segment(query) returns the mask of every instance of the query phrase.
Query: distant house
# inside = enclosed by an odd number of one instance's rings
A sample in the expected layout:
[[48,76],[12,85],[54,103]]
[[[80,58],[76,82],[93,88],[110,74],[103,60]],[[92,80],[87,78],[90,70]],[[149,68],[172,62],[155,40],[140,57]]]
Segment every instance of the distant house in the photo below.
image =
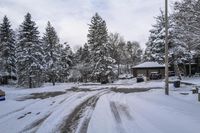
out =
[[3,76],[7,74],[0,72],[0,85],[3,84],[8,84],[10,80],[17,80],[17,78],[14,74],[10,76]]
[[133,67],[132,68],[132,72],[134,77],[136,77],[141,74],[145,75],[146,77],[150,77],[150,73],[153,72],[157,72],[161,74],[162,76],[162,78],[164,78],[165,72],[165,66],[164,64],[160,64],[156,62],[144,62],[144,63],[137,65]]
[[[193,59],[191,61],[191,74],[194,75],[196,73],[200,73],[200,57],[196,56],[197,57],[193,57]],[[187,77],[189,74],[189,62],[186,62],[185,64],[181,66],[180,64],[180,69],[182,69],[182,71]]]

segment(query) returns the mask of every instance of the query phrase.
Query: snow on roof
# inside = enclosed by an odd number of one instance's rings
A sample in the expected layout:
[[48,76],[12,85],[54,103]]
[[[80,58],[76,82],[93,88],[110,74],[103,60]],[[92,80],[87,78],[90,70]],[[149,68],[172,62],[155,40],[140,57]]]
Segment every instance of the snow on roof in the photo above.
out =
[[143,63],[135,66],[132,68],[158,68],[165,67],[165,65],[164,64],[160,64],[156,62],[145,62]]

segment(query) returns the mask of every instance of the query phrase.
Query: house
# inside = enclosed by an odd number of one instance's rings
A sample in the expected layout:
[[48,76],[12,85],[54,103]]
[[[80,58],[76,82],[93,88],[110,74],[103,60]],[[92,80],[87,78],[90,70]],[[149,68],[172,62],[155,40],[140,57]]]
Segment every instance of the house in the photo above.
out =
[[190,72],[189,73],[190,69],[190,68],[189,68],[191,64],[191,73],[193,75],[195,75],[195,73],[200,73],[200,58],[197,56],[193,57],[193,58],[190,63],[188,62],[187,62],[183,65],[178,66],[182,69],[182,72],[187,76],[188,76]]
[[144,62],[144,63],[137,65],[133,67],[132,68],[132,72],[134,77],[136,77],[141,74],[147,76],[145,77],[149,78],[151,73],[153,72],[157,72],[161,74],[162,78],[164,78],[165,72],[165,66],[164,64],[160,64],[156,62]]

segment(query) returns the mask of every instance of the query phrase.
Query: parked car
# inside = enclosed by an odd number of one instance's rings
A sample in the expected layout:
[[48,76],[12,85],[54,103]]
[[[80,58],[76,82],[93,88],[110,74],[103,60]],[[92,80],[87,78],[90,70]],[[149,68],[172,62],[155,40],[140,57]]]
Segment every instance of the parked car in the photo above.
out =
[[5,99],[5,92],[1,90],[0,91],[0,101],[6,100]]
[[169,71],[168,73],[169,77],[175,76],[175,72],[173,71]]
[[109,83],[109,81],[107,77],[103,78],[105,79],[101,79],[101,84],[105,84]]
[[140,82],[144,82],[145,78],[143,75],[138,75],[136,78],[136,82],[139,83]]
[[151,72],[150,75],[150,80],[157,80],[162,78],[161,74],[157,72]]
[[129,79],[133,78],[133,75],[131,74],[122,74],[118,76],[118,79]]
[[194,77],[200,77],[200,73],[195,73]]

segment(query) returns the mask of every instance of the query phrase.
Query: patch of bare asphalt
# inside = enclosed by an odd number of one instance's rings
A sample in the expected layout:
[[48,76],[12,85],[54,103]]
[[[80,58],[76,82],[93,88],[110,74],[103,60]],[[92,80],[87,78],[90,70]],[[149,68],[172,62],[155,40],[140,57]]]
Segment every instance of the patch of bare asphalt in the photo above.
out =
[[152,89],[163,89],[161,87],[157,87],[147,88],[120,88],[112,87],[110,90],[114,92],[124,93],[128,94],[126,93],[130,93],[143,92],[148,91]]
[[67,91],[80,92],[90,92],[95,90],[89,89],[82,89],[77,87],[73,87],[70,89],[65,90]]
[[67,91],[80,92],[90,92],[94,91],[107,90],[110,88],[108,87],[104,87],[96,89],[85,88],[73,87],[70,89],[65,90]]
[[[103,94],[99,95],[96,95],[89,98],[82,103],[74,109],[74,111],[69,115],[67,119],[60,128],[61,133],[72,133],[76,132],[76,130],[79,124],[79,121],[85,116],[83,116],[85,111],[90,108],[90,109],[94,110],[94,109],[99,98],[99,97],[103,95]],[[84,120],[79,131],[81,132],[79,133],[87,133],[87,129],[91,118],[91,116],[90,116],[85,119]]]
[[54,97],[65,94],[67,92],[60,91],[56,91],[58,92],[49,92],[35,93],[31,93],[30,95],[23,97],[18,98],[17,101],[24,101],[28,99],[45,99],[50,97]]
[[[29,132],[29,131],[33,129],[35,130],[31,132],[37,132],[35,131],[39,128],[36,127],[38,127],[51,115],[49,114],[41,118],[36,121],[35,121],[26,127],[21,131],[19,133]],[[37,113],[36,115],[38,115]]]
[[17,101],[24,101],[28,99],[45,99],[50,97],[54,97],[68,93],[73,92],[87,92],[98,91],[107,89],[109,88],[95,89],[85,89],[84,87],[84,89],[76,87],[72,87],[71,89],[68,89],[64,91],[47,92],[37,93],[31,93],[31,94],[27,96],[21,97],[18,98]]
[[114,91],[112,92],[128,93],[142,92],[151,90],[152,89],[162,89],[160,88],[154,88],[156,87],[152,88],[124,88],[108,87],[103,87],[100,89],[95,89],[83,88],[73,87],[70,89],[68,89],[64,91],[48,92],[37,93],[33,93],[27,96],[18,98],[17,101],[23,101],[29,99],[45,99],[50,97],[54,97],[65,94],[65,93],[74,92],[90,92],[94,91],[109,90]]

